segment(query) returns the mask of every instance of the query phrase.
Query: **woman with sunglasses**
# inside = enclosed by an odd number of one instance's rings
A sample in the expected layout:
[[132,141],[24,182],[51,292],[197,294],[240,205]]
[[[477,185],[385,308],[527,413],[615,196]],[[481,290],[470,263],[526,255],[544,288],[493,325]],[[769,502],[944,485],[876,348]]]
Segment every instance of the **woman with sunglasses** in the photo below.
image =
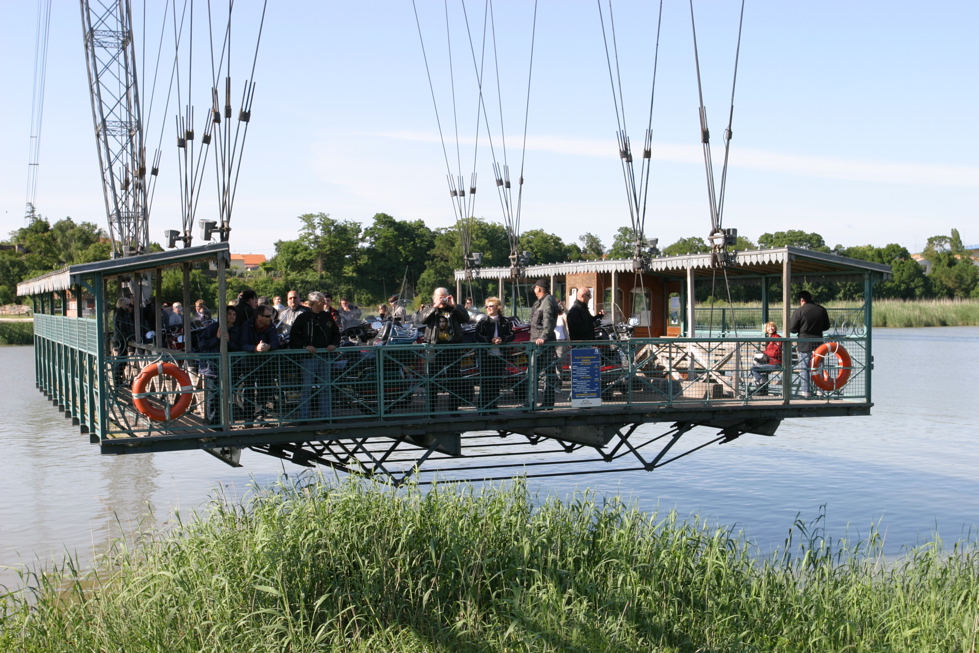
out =
[[506,365],[504,350],[501,346],[513,341],[514,337],[511,324],[503,315],[500,300],[496,297],[488,297],[485,302],[486,318],[477,323],[475,333],[475,342],[495,345],[480,351],[480,407],[482,412],[490,412],[497,408]]

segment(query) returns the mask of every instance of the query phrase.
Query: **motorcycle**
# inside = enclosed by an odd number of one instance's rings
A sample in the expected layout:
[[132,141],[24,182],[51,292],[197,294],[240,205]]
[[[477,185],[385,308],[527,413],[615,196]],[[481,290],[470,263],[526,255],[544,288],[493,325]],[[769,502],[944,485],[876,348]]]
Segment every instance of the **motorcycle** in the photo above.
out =
[[[632,318],[627,322],[613,323],[605,320],[605,315],[595,316],[594,327],[594,340],[599,342],[593,346],[598,349],[601,362],[600,367],[600,380],[603,400],[608,401],[612,400],[616,392],[627,394],[629,378],[628,379],[629,363],[627,349],[613,343],[627,341],[632,337],[638,324],[638,318]],[[567,354],[561,364],[562,380],[570,380],[571,365]]]
[[377,413],[379,393],[386,412],[407,412],[418,378],[424,371],[424,361],[414,349],[391,350],[384,355],[383,388],[378,392],[377,365],[378,348],[415,343],[420,341],[418,330],[410,324],[401,325],[391,321],[358,323],[345,328],[341,333],[340,353],[335,360],[333,381],[335,410],[340,411],[351,407],[364,413]]

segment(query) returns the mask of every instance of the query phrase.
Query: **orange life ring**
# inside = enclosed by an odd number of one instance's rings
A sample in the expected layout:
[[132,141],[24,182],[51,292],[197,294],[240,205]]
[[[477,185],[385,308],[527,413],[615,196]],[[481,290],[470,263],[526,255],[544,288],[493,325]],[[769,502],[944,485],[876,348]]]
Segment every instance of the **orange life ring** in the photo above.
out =
[[[812,383],[825,391],[834,391],[843,387],[847,382],[851,373],[852,360],[846,349],[839,342],[827,342],[818,347],[812,354],[810,367]],[[838,370],[835,378],[831,378],[824,366],[826,357],[834,353],[838,362]]]
[[[185,413],[192,401],[194,388],[187,373],[179,367],[171,363],[156,362],[143,368],[132,384],[133,402],[136,409],[142,414],[154,421],[166,421],[178,418]],[[172,377],[180,386],[180,395],[173,407],[165,403],[163,410],[154,406],[149,402],[148,398],[162,393],[147,393],[145,390],[151,379],[159,375],[166,375]]]

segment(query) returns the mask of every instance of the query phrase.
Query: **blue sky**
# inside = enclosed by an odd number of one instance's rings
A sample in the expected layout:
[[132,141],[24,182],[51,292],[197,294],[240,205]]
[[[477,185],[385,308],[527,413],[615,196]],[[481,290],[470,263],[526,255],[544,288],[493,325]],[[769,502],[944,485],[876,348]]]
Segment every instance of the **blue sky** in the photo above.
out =
[[[897,243],[919,251],[928,237],[958,228],[966,244],[979,243],[979,37],[979,2],[952,2],[747,0],[738,74],[724,224],[755,240],[763,232],[791,229],[819,232],[830,246]],[[255,78],[257,89],[236,200],[231,243],[235,252],[273,254],[275,240],[295,238],[300,213],[324,211],[337,219],[368,223],[377,211],[443,228],[455,219],[446,186],[446,169],[411,0],[280,2],[269,3]],[[609,245],[617,228],[631,224],[615,142],[616,123],[597,3],[583,0],[539,1],[529,111],[521,229],[545,229],[570,242],[589,231]],[[688,3],[665,0],[656,93],[652,178],[644,230],[665,245],[685,236],[706,236],[710,228],[706,180],[699,138],[698,101]],[[105,223],[77,3],[53,0],[37,206],[44,216]],[[4,97],[0,104],[0,234],[22,227],[26,195],[37,3],[26,0],[1,0],[0,5],[0,58]],[[456,174],[456,129],[466,183],[473,169],[477,90],[460,2],[448,3],[458,121],[453,123],[444,3],[416,0],[452,174]],[[492,137],[501,160],[500,103],[512,178],[519,176],[533,6],[529,0],[498,0],[494,5],[502,100],[497,99],[492,73],[486,73]],[[723,156],[721,137],[728,118],[740,2],[695,2],[701,68],[717,173]],[[657,4],[613,1],[628,133],[637,150],[647,123]],[[149,230],[154,241],[179,224],[173,125],[175,105],[164,111],[158,89],[147,139],[155,143],[163,132],[163,161]],[[232,71],[236,97],[250,69],[260,2],[237,1]],[[479,178],[475,214],[490,221],[504,221],[492,178],[492,160],[482,124],[475,168]],[[201,126],[208,85],[206,72],[195,72],[194,103]],[[484,3],[466,3],[478,47]],[[205,194],[196,217],[210,217],[213,199]],[[194,44],[199,66],[206,64],[206,42]],[[147,16],[153,34],[159,30],[159,14]],[[202,14],[195,31],[204,34]]]

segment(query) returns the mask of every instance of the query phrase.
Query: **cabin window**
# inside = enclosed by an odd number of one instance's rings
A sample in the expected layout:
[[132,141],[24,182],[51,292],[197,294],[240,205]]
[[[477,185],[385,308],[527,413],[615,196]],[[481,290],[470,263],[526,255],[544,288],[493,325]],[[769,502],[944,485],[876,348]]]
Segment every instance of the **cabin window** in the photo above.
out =
[[650,291],[642,288],[637,288],[632,290],[631,297],[631,317],[638,320],[637,326],[649,326],[651,322],[651,306]]
[[617,289],[615,300],[612,297],[612,288],[605,288],[603,295],[603,304],[602,308],[608,317],[612,316],[613,303],[615,307],[615,312],[619,318],[616,319],[621,319],[622,313],[621,309],[623,297],[623,292],[621,288]]
[[679,293],[671,293],[669,296],[669,307],[668,305],[669,323],[670,326],[680,326],[681,322],[681,298]]

